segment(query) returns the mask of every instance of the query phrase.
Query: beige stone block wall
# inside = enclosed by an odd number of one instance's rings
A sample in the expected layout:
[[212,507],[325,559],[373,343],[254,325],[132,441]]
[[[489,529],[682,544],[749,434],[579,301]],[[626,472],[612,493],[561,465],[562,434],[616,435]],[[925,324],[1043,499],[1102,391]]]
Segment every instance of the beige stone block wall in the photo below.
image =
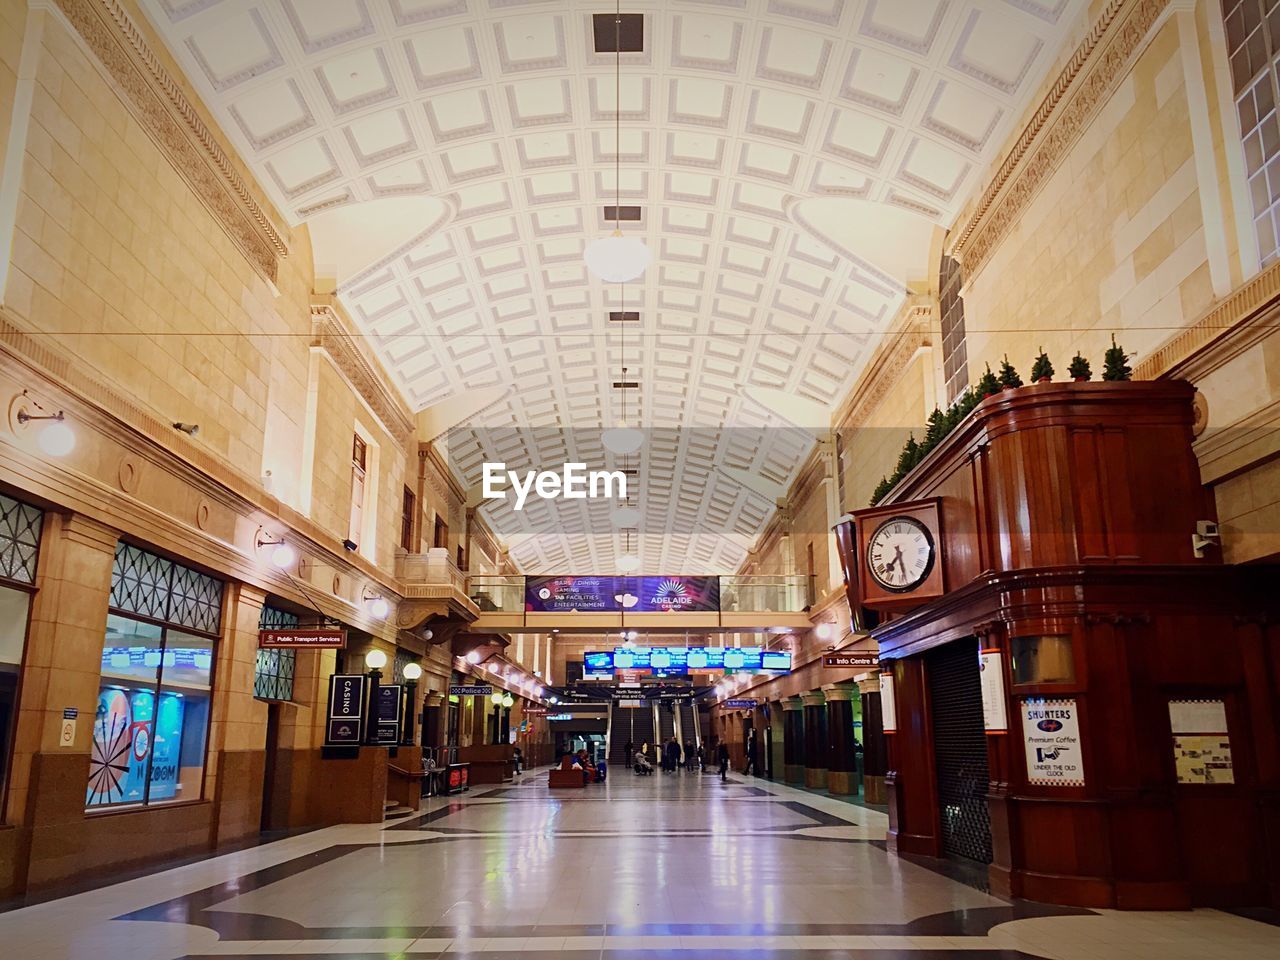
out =
[[1172,20],[1159,30],[1110,100],[984,266],[966,278],[965,307],[970,375],[975,381],[988,361],[994,369],[1006,353],[1026,379],[1034,356],[1043,346],[1063,377],[1072,354],[1078,350],[1091,360],[1097,376],[1112,331],[1129,352],[1142,357],[1214,302],[1177,26]]
[[925,421],[931,409],[928,399],[927,379],[933,377],[932,362],[929,353],[922,353],[910,361],[882,402],[869,413],[865,423],[842,430],[843,510],[850,511],[868,507],[873,490],[883,477],[892,473],[902,448],[913,432],[918,440],[923,434]]
[[27,18],[27,5],[25,0],[0,0],[0,160],[4,157],[8,145],[13,104],[22,44]]

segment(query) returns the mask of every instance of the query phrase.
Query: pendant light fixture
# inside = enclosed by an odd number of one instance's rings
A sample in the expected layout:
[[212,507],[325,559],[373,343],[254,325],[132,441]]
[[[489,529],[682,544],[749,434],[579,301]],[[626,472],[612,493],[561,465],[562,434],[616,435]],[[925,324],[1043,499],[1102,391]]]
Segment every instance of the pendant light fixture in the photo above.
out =
[[596,239],[587,245],[584,251],[584,260],[588,269],[601,280],[612,283],[624,283],[638,278],[646,271],[652,255],[642,240],[635,237],[623,237],[620,225],[620,165],[621,151],[620,128],[620,75],[621,29],[620,0],[615,8],[615,187],[614,230],[609,236]]

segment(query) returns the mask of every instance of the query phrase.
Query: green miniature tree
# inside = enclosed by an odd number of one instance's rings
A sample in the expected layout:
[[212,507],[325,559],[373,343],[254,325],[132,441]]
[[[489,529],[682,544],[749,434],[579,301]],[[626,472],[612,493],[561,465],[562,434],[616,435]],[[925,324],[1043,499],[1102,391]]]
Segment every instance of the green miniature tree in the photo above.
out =
[[1054,367],[1046,354],[1041,347],[1041,351],[1035,359],[1031,371],[1031,379],[1033,383],[1043,382],[1047,382],[1051,380],[1055,372]]
[[1091,366],[1088,360],[1078,353],[1073,358],[1069,366],[1068,371],[1069,375],[1077,382],[1082,382],[1091,380],[1092,376]]
[[976,391],[980,398],[991,397],[1000,391],[1001,386],[1000,382],[996,376],[991,370],[988,363],[985,372],[979,380]]
[[946,436],[949,431],[947,416],[942,410],[935,406],[928,418],[926,431],[923,442],[925,450],[931,450]]
[[895,469],[895,482],[907,473],[918,463],[921,458],[920,447],[912,432],[901,453]]
[[1002,362],[998,379],[999,383],[1002,388],[1015,388],[1023,385],[1023,381],[1009,361],[1006,354]]
[[882,476],[881,480],[876,486],[872,492],[869,505],[876,506],[888,493],[892,489],[892,484],[888,478]]
[[1129,381],[1132,377],[1132,370],[1128,363],[1129,357],[1122,348],[1116,343],[1114,334],[1112,334],[1112,346],[1108,348],[1104,356],[1104,369],[1102,377],[1103,381]]

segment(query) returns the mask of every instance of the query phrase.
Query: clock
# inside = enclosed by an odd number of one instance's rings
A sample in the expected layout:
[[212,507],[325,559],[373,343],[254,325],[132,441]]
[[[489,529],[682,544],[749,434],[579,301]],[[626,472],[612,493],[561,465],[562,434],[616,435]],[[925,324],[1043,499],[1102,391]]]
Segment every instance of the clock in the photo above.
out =
[[888,517],[876,527],[867,541],[866,559],[869,575],[882,589],[894,593],[910,592],[924,583],[932,571],[936,555],[934,538],[927,527],[914,517],[902,515]]

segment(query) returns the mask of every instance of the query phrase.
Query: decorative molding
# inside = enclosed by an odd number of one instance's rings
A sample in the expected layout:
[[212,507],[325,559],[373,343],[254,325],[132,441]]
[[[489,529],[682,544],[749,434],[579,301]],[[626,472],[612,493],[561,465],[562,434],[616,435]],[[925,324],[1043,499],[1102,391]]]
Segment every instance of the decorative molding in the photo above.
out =
[[902,374],[918,351],[933,345],[930,329],[935,316],[934,301],[930,298],[913,298],[904,305],[898,329],[876,354],[855,389],[836,411],[833,430],[838,431],[863,425],[891,392],[901,381]]
[[415,418],[406,405],[387,384],[389,377],[368,358],[344,322],[336,299],[316,296],[312,304],[313,336],[312,345],[325,351],[353,388],[379,419],[390,434],[401,444],[407,443],[415,431]]
[[1011,229],[1040,188],[1055,171],[1108,100],[1172,0],[1111,0],[1083,39],[1001,163],[964,226],[959,229],[950,254],[963,263],[970,277],[979,269]]
[[289,253],[286,244],[221,145],[217,134],[204,123],[192,101],[150,48],[146,40],[118,0],[53,0],[57,8],[116,85],[123,100],[148,134],[241,251],[254,269],[274,286],[279,264]]
[[1182,377],[1198,379],[1227,361],[1239,355],[1259,340],[1273,333],[1276,308],[1280,303],[1280,261],[1277,261],[1247,281],[1161,345],[1135,367],[1133,375],[1135,379],[1149,380],[1161,377]]

